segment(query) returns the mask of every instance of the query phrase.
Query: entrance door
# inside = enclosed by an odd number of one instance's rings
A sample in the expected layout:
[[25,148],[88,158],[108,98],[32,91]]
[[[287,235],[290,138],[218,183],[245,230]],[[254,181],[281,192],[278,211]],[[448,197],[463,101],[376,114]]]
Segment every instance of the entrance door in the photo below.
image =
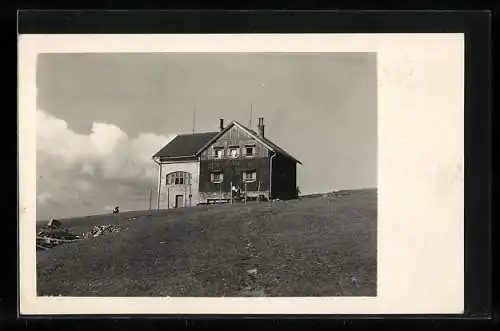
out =
[[183,207],[184,205],[184,201],[183,201],[184,196],[182,195],[176,195],[175,200],[175,208]]

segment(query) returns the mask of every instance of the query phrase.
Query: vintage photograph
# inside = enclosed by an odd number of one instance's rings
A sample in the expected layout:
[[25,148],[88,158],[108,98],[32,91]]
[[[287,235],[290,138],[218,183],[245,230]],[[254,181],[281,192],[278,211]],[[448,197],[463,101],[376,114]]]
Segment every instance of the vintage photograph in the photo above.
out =
[[28,34],[19,36],[19,173],[19,310],[21,315],[206,315],[226,316],[247,315],[454,314],[464,312],[464,237],[464,105],[465,49],[464,34],[165,34],[161,35],[91,34],[70,35]]
[[36,63],[36,296],[96,297],[377,297],[377,292],[378,145],[377,102],[377,52],[213,52],[209,53],[39,52]]

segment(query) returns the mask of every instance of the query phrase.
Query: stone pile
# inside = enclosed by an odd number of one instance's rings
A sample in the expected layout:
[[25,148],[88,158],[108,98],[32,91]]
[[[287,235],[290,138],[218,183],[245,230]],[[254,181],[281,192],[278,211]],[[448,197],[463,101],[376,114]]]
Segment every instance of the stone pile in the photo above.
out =
[[107,233],[112,233],[119,232],[121,229],[119,225],[100,225],[92,227],[89,232],[82,233],[82,235],[76,235],[72,233],[67,229],[63,228],[60,224],[54,227],[52,220],[47,227],[37,233],[36,241],[36,245],[37,251],[41,250],[45,250],[65,243],[74,242],[79,240],[92,238],[103,235]]
[[121,229],[119,225],[97,225],[99,226],[95,226],[87,233],[83,235],[87,238],[90,237],[96,237],[102,235],[106,233],[112,233],[119,232]]

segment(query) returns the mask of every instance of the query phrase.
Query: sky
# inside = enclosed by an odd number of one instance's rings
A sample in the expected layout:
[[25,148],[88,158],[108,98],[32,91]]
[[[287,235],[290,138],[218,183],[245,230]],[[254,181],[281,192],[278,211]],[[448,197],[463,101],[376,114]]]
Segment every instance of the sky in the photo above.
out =
[[190,133],[193,129],[193,113],[196,132],[218,131],[220,117],[228,124],[232,119],[248,126],[252,107],[252,126],[254,130],[258,117],[264,117],[266,136],[304,164],[298,166],[298,184],[303,194],[329,192],[333,190],[377,187],[377,70],[375,53],[226,53],[222,54],[138,53],[60,53],[39,55],[37,61],[37,220],[107,213],[117,204],[121,210],[148,209],[150,192],[153,188],[153,202],[156,188],[155,170],[151,156],[179,133]]

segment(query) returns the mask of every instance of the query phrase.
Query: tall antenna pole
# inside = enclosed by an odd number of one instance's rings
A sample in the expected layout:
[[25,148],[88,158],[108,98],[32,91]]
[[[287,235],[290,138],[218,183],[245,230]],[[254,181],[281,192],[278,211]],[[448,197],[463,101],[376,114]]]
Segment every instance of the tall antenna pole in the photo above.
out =
[[196,116],[196,107],[193,111],[192,127],[192,133],[195,133]]
[[152,162],[152,170],[151,174],[152,178],[152,181],[150,189],[150,199],[149,208],[151,211],[152,207],[152,200],[153,190],[155,186],[156,180],[156,166],[155,168],[156,162]]
[[250,106],[250,113],[249,124],[249,128],[252,129],[252,123],[253,103],[251,103]]
[[157,195],[158,193],[157,200],[157,211],[161,210],[160,209],[160,200],[161,194],[162,176],[162,167],[161,160],[160,163],[157,165],[159,166],[158,173],[158,186]]

